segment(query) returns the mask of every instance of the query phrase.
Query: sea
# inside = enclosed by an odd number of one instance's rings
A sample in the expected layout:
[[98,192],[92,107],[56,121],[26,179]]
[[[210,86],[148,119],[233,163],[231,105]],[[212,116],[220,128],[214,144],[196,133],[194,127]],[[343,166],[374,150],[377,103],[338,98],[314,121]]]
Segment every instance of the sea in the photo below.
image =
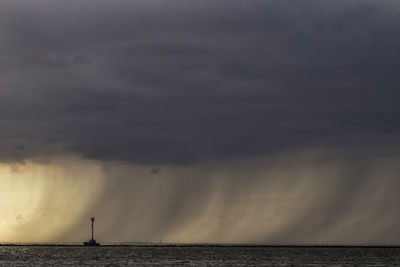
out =
[[174,246],[164,245],[128,246],[103,246],[95,247],[73,246],[63,246],[25,245],[11,246],[0,246],[0,266],[400,266],[400,247],[338,247],[274,246],[211,246],[206,245],[196,246]]

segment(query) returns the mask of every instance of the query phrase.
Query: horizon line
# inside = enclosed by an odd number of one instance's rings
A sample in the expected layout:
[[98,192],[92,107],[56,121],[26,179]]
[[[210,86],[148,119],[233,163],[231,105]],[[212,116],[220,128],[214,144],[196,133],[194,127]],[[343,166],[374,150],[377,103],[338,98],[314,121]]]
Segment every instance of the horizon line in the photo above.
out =
[[[355,247],[386,248],[400,248],[400,244],[331,244],[305,244],[297,243],[293,244],[287,243],[207,243],[185,242],[171,243],[167,242],[163,243],[151,242],[106,242],[101,244],[102,247],[330,247],[334,248],[343,247],[349,247],[357,248]],[[5,243],[0,243],[0,247],[11,246],[67,246],[76,247],[80,246],[84,247],[83,243],[79,242],[71,242],[65,243],[53,242],[55,243],[47,242],[3,242]]]

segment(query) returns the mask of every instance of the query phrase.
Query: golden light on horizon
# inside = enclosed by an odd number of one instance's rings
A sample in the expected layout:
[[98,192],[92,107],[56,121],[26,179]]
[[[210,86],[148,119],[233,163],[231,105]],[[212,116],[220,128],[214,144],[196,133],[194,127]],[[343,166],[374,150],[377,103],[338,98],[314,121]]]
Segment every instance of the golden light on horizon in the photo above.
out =
[[45,164],[29,162],[17,164],[0,163],[0,179],[1,183],[0,192],[0,242],[52,242],[60,233],[74,224],[90,205],[92,200],[102,189],[102,178],[99,166],[92,162],[63,160]]
[[398,160],[394,159],[372,162],[367,167],[366,176],[355,167],[335,157],[325,163],[318,160],[321,156],[315,152],[296,155],[284,155],[273,158],[260,157],[244,161],[222,161],[204,162],[191,166],[162,165],[155,174],[152,170],[158,166],[138,165],[120,162],[103,162],[71,157],[41,163],[27,162],[20,164],[0,164],[0,242],[80,242],[90,238],[89,217],[96,216],[96,236],[99,242],[158,242],[161,237],[164,242],[276,242],[323,243],[329,240],[333,243],[367,243],[388,232],[395,227],[395,223],[388,224],[383,218],[392,218],[397,209],[398,197],[394,191],[397,187]]

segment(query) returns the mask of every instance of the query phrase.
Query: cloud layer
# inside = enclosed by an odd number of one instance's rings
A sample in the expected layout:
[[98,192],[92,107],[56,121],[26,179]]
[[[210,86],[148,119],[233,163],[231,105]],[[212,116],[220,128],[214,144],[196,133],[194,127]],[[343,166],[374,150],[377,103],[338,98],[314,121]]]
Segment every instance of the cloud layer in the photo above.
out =
[[345,0],[332,1],[246,0],[217,1],[159,0],[118,1],[92,0],[78,1],[44,0],[32,1],[5,0],[0,3],[0,192],[3,197],[0,227],[4,241],[80,241],[87,238],[87,218],[94,215],[99,219],[98,232],[101,242],[138,241],[204,242],[351,243],[399,243],[398,193],[400,110],[398,102],[400,78],[400,1]]
[[0,120],[1,124],[0,157],[1,161],[15,161],[69,152],[96,159],[123,160],[136,163],[190,163],[205,159],[246,157],[290,149],[300,149],[317,146],[354,146],[364,148],[368,145],[391,147],[398,142],[400,108],[398,104],[399,65],[400,27],[399,4],[395,1],[341,1],[333,3],[317,1],[227,1],[143,1],[111,3],[107,1],[37,1],[33,3],[18,1],[3,1],[1,5],[0,52]]

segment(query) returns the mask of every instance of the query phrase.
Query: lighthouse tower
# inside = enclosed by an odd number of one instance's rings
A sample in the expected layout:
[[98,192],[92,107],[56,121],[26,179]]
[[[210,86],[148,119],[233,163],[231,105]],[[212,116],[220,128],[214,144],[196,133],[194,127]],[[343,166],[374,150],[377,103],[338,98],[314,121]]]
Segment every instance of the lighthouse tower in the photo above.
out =
[[91,217],[91,240],[90,238],[89,242],[84,242],[84,245],[87,246],[99,246],[100,244],[96,242],[96,240],[94,238],[94,225],[95,217]]

